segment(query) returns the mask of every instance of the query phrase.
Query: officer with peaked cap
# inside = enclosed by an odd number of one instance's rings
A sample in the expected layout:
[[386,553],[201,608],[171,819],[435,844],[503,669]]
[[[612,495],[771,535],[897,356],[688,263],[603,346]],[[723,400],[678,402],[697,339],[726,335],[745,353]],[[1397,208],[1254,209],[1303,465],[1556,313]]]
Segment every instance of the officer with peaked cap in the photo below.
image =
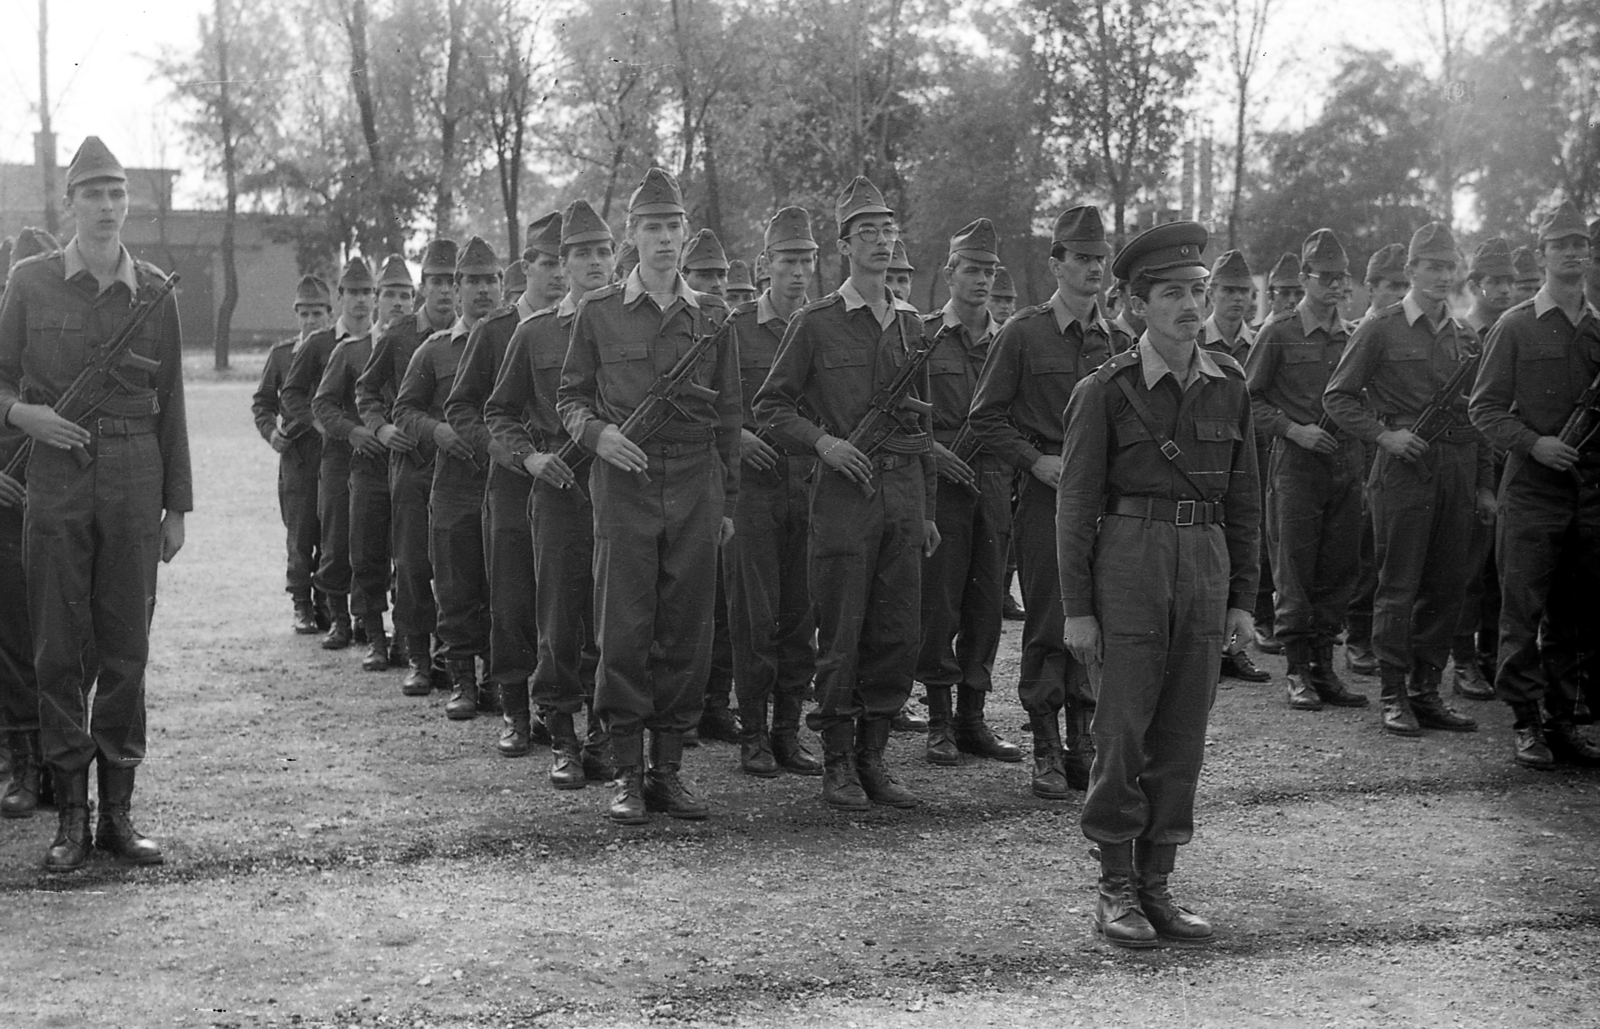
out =
[[402,255],[394,254],[387,257],[378,277],[377,286],[378,291],[374,335],[380,337],[388,325],[413,311],[416,291],[416,284]]
[[1007,762],[1021,761],[1021,749],[997,736],[983,718],[1002,626],[1002,587],[1011,530],[1011,468],[977,444],[966,424],[973,392],[1000,325],[988,311],[989,294],[999,263],[997,234],[990,220],[982,217],[962,228],[951,239],[943,273],[950,298],[941,310],[923,318],[923,331],[934,351],[928,362],[933,424],[933,449],[939,477],[936,511],[941,545],[924,561],[922,570],[921,639],[916,678],[926,686],[929,714],[926,759],[935,765],[956,766],[963,752]]
[[739,344],[743,403],[741,491],[734,532],[723,553],[740,736],[740,768],[747,774],[767,779],[787,770],[800,775],[821,775],[822,763],[799,738],[803,698],[816,670],[815,627],[808,587],[809,487],[818,460],[812,449],[780,439],[755,420],[753,399],[767,377],[788,326],[805,302],[819,252],[806,209],[788,206],[777,212],[766,225],[760,261],[773,275],[772,284],[755,303],[739,307],[732,315]]
[[1148,328],[1134,348],[1112,358],[1076,387],[1066,410],[1065,465],[1058,492],[1059,567],[1067,646],[1099,679],[1093,725],[1096,753],[1082,815],[1083,833],[1099,845],[1101,870],[1095,925],[1107,941],[1123,947],[1155,947],[1163,938],[1200,943],[1212,937],[1211,925],[1174,901],[1168,885],[1178,848],[1192,837],[1194,800],[1223,639],[1250,634],[1249,606],[1255,596],[1260,508],[1249,399],[1242,370],[1230,358],[1197,346],[1205,298],[1204,228],[1193,222],[1171,222],[1146,231],[1123,247],[1113,266]]
[[701,229],[689,240],[684,249],[680,267],[685,280],[691,289],[719,297],[723,296],[730,265],[721,242],[711,229]]
[[527,281],[523,296],[515,306],[498,309],[473,326],[443,409],[448,422],[473,449],[475,463],[488,466],[483,529],[487,567],[490,626],[487,669],[490,701],[500,698],[504,736],[507,703],[512,712],[529,712],[528,683],[534,672],[538,650],[534,580],[535,562],[528,512],[532,480],[511,453],[491,438],[484,409],[517,328],[534,314],[559,302],[565,291],[565,277],[560,259],[563,224],[561,212],[552,211],[532,223],[526,232],[522,263]]
[[480,690],[477,660],[489,657],[490,617],[483,520],[488,461],[482,453],[446,418],[445,407],[473,330],[494,310],[500,294],[500,264],[490,244],[476,236],[459,249],[454,272],[459,312],[454,324],[426,339],[411,359],[394,400],[394,421],[412,439],[430,440],[436,448],[429,514],[429,552],[432,560],[440,651],[452,689],[444,714],[451,720],[472,719],[481,708],[497,711],[495,690]]
[[[1357,329],[1324,392],[1324,407],[1339,429],[1378,444],[1379,452],[1369,482],[1378,567],[1373,636],[1379,667],[1384,730],[1399,736],[1418,736],[1423,728],[1473,732],[1477,722],[1452,710],[1438,694],[1470,569],[1461,559],[1470,544],[1473,517],[1493,517],[1492,458],[1477,431],[1466,421],[1466,395],[1441,396],[1460,363],[1475,359],[1478,343],[1470,330],[1450,316],[1447,301],[1459,255],[1447,226],[1433,221],[1416,231],[1407,250],[1411,288],[1401,303],[1374,316]],[[1437,396],[1447,407],[1447,423],[1430,441],[1411,429]]]
[[1538,291],[1543,281],[1543,274],[1532,248],[1525,246],[1518,246],[1512,252],[1513,275],[1513,303],[1521,303],[1532,298]]
[[910,260],[904,241],[897,238],[893,246],[893,253],[888,270],[886,281],[891,292],[899,299],[909,303],[915,269]]
[[1013,277],[1004,265],[997,267],[994,284],[991,288],[988,306],[991,314],[1002,326],[1016,311],[1017,292]]
[[328,599],[330,625],[321,647],[332,650],[348,648],[353,638],[350,601],[351,590],[349,481],[353,451],[352,439],[331,437],[312,411],[312,401],[337,346],[345,341],[363,339],[370,335],[376,288],[369,265],[360,256],[350,258],[337,283],[337,318],[332,326],[312,334],[296,348],[280,394],[285,432],[293,435],[314,427],[323,438],[318,477],[318,518],[321,534],[318,566],[313,576],[314,587]]
[[1600,584],[1600,551],[1594,542],[1600,529],[1600,452],[1592,438],[1575,445],[1559,438],[1582,392],[1600,376],[1600,313],[1583,297],[1584,279],[1594,260],[1594,245],[1575,206],[1568,200],[1541,223],[1538,247],[1547,279],[1533,299],[1510,308],[1492,327],[1470,404],[1471,420],[1507,459],[1501,486],[1497,543],[1501,591],[1500,648],[1495,690],[1514,712],[1514,760],[1525,767],[1548,769],[1559,761],[1588,766],[1600,765],[1600,750],[1575,726],[1577,651],[1593,647],[1593,599]]
[[753,281],[749,264],[741,259],[734,259],[729,262],[727,282],[724,288],[724,297],[730,309],[755,301],[758,295],[758,291]]
[[[528,508],[534,562],[532,591],[537,623],[537,660],[528,691],[504,692],[504,719],[497,750],[505,757],[523,756],[530,750],[531,705],[535,705],[549,731],[552,761],[548,779],[557,790],[581,788],[587,782],[608,782],[615,777],[608,736],[592,704],[597,656],[593,612],[593,523],[586,468],[568,466],[557,454],[570,441],[556,408],[557,389],[579,301],[612,282],[613,234],[585,200],[576,200],[562,213],[559,246],[560,269],[568,291],[556,305],[539,310],[518,325],[483,411],[494,442],[522,469],[532,484]],[[580,709],[587,710],[587,731],[580,751],[575,716]]]
[[[755,421],[785,443],[812,448],[826,467],[817,471],[812,492],[809,572],[818,621],[817,710],[810,716],[824,743],[823,801],[838,810],[865,810],[871,802],[897,807],[915,807],[919,799],[894,778],[884,760],[892,719],[910,697],[920,630],[920,609],[906,600],[921,595],[921,560],[937,547],[935,464],[930,449],[931,417],[908,407],[876,449],[866,454],[847,439],[867,414],[874,395],[891,381],[922,345],[922,325],[913,306],[892,294],[886,281],[899,229],[879,190],[862,175],[847,185],[836,202],[837,252],[849,259],[850,275],[835,292],[802,308],[792,319],[768,377],[753,403]],[[929,393],[926,366],[911,392],[925,405]]]
[[1270,440],[1265,529],[1270,544],[1276,593],[1275,630],[1287,656],[1287,703],[1294,710],[1319,711],[1325,706],[1366,707],[1369,699],[1348,689],[1336,671],[1333,654],[1358,575],[1363,483],[1366,469],[1360,440],[1333,425],[1323,409],[1322,396],[1329,377],[1344,353],[1350,335],[1337,307],[1349,280],[1349,263],[1345,249],[1332,229],[1320,228],[1307,237],[1302,248],[1300,281],[1304,296],[1292,311],[1270,317],[1262,328],[1247,364],[1255,424]]
[[426,246],[422,259],[420,301],[416,310],[391,323],[379,337],[356,385],[356,406],[362,420],[388,451],[392,553],[394,569],[394,632],[407,667],[400,689],[407,696],[427,696],[436,685],[432,641],[437,621],[429,543],[429,511],[436,449],[432,439],[414,439],[394,424],[393,400],[411,359],[424,340],[454,322],[457,296],[454,273],[457,256],[456,242],[437,237]]
[[[1020,309],[1000,331],[988,355],[973,398],[969,424],[986,450],[1021,474],[1012,526],[1025,612],[1018,690],[1032,729],[1034,749],[1032,792],[1043,799],[1064,800],[1087,785],[1092,746],[1087,727],[1093,704],[1087,674],[1062,643],[1062,614],[1056,558],[1055,491],[1062,474],[1063,411],[1076,384],[1113,354],[1131,347],[1133,340],[1107,324],[1098,303],[1110,249],[1098,208],[1078,205],[1063,212],[1055,221],[1049,266],[1058,286],[1047,303]],[[1063,711],[1067,719],[1065,740],[1060,726]]]
[[[720,299],[691,290],[677,269],[687,230],[682,194],[671,175],[652,167],[629,200],[627,227],[640,261],[624,282],[591,293],[579,303],[558,394],[558,410],[570,435],[597,457],[589,471],[596,542],[595,605],[599,651],[595,706],[611,733],[620,775],[608,815],[620,824],[642,824],[651,810],[686,819],[705,819],[709,809],[680,778],[684,733],[696,725],[702,706],[711,645],[717,548],[729,538],[738,495],[740,406],[737,343]],[[708,334],[715,337],[663,426],[650,437],[630,438],[621,427],[644,400],[654,381]],[[648,774],[644,769],[644,731],[651,732]]]
[[281,390],[298,345],[331,322],[332,300],[330,289],[320,278],[306,274],[297,285],[293,307],[301,328],[298,335],[278,342],[269,350],[260,381],[252,399],[252,413],[258,432],[279,456],[278,493],[281,516],[287,533],[287,588],[294,606],[293,632],[310,636],[320,631],[312,581],[321,537],[317,511],[317,480],[321,456],[321,436],[309,426],[300,426],[293,435],[286,431],[287,419],[282,418]]
[[120,239],[128,208],[127,178],[119,162],[96,136],[81,144],[67,171],[65,201],[78,231],[62,249],[14,268],[0,304],[0,422],[21,430],[35,441],[27,470],[24,564],[38,688],[37,722],[9,725],[15,730],[38,730],[38,751],[53,780],[59,811],[59,830],[44,860],[47,870],[62,873],[82,866],[90,848],[88,773],[91,762],[97,767],[99,810],[93,845],[139,864],[160,863],[161,849],[134,829],[130,814],[136,771],[145,754],[145,671],[158,565],[175,557],[184,542],[184,516],[193,506],[176,298],[168,294],[154,310],[102,400],[82,426],[55,412],[51,406],[82,370],[82,354],[60,346],[69,329],[82,349],[106,343],[137,304],[165,280],[158,268],[132,258]]

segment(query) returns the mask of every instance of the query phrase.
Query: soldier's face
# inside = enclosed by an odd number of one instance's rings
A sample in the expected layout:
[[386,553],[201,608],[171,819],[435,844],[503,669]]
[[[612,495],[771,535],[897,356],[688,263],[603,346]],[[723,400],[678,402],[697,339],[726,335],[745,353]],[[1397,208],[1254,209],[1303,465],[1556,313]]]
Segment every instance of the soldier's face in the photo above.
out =
[[686,224],[681,215],[646,215],[638,218],[630,231],[630,238],[637,248],[641,265],[658,274],[675,272],[686,234]]
[[1591,267],[1590,243],[1586,237],[1573,235],[1543,242],[1539,252],[1540,262],[1546,273],[1552,280],[1568,285],[1572,285],[1584,280]]
[[[837,242],[839,252],[848,258],[852,270],[870,274],[887,273],[893,256],[893,245],[899,234],[893,219],[886,215],[863,215],[849,220],[845,228],[848,234]],[[892,280],[889,284],[892,291],[894,287]]]
[[1015,313],[1016,302],[1014,297],[997,297],[991,295],[987,306],[992,317],[1003,324]]
[[1412,291],[1431,304],[1441,304],[1446,302],[1451,288],[1457,265],[1455,261],[1436,258],[1421,258],[1407,266],[1411,274]]
[[125,183],[117,180],[99,179],[81,183],[68,196],[68,205],[74,219],[76,231],[88,240],[100,242],[118,241],[128,210],[128,195]]
[[1063,250],[1061,257],[1050,257],[1049,262],[1050,269],[1063,295],[1085,298],[1098,295],[1102,287],[1106,257],[1100,255],[1082,254],[1069,250]]
[[606,286],[611,280],[614,272],[615,258],[611,243],[603,241],[570,246],[563,261],[567,280],[573,292],[579,295]]
[[371,288],[340,288],[341,316],[348,321],[363,321],[371,318],[374,306],[375,290]]
[[526,284],[525,291],[534,309],[541,309],[558,303],[567,290],[566,275],[561,261],[556,255],[538,252],[535,258],[525,263]]
[[494,308],[496,298],[500,291],[500,276],[496,274],[476,273],[458,276],[460,282],[459,288],[463,310],[468,318],[475,321],[488,315]]
[[886,284],[893,295],[900,300],[909,302],[911,292],[913,284],[913,273],[902,271],[889,271],[886,276]]
[[769,256],[766,268],[771,278],[770,288],[774,293],[790,302],[796,302],[804,297],[816,265],[815,251],[775,251]]
[[1241,324],[1251,309],[1255,287],[1239,285],[1214,285],[1211,289],[1210,294],[1214,312],[1219,322],[1230,325]]
[[1303,272],[1300,277],[1302,291],[1309,304],[1315,308],[1324,310],[1335,307],[1344,299],[1349,279],[1347,274],[1326,272],[1310,273]]
[[302,340],[314,333],[328,327],[332,321],[331,310],[328,306],[321,304],[297,304],[294,309],[296,314],[300,336]]
[[690,288],[698,292],[710,294],[720,297],[724,297],[727,278],[726,270],[713,268],[685,269],[684,276]]
[[380,318],[386,325],[411,312],[413,308],[414,296],[413,290],[408,287],[388,286],[381,290],[378,297],[378,309]]
[[945,276],[951,298],[959,304],[975,307],[986,306],[996,275],[996,265],[960,259],[954,268],[946,267]]
[[726,287],[724,296],[729,305],[736,307],[755,300],[757,294],[753,287],[740,285]]
[[[1513,303],[1520,303],[1534,297],[1542,284],[1542,280],[1537,278],[1521,278],[1514,280],[1513,293]],[[1595,273],[1592,267],[1589,279],[1593,284]]]
[[1503,312],[1512,305],[1514,294],[1514,276],[1501,276],[1497,275],[1481,277],[1474,287],[1487,310],[1496,313]]
[[423,277],[422,292],[423,307],[431,324],[437,327],[444,326],[455,317],[456,293],[453,275],[447,274],[430,274]]
[[1378,308],[1385,308],[1401,302],[1410,287],[1409,279],[1395,278],[1384,278],[1369,284],[1371,306]]
[[1206,284],[1204,279],[1157,282],[1151,290],[1148,301],[1132,295],[1130,302],[1132,310],[1145,321],[1147,331],[1153,336],[1170,342],[1191,341],[1197,337],[1202,326],[1202,317],[1206,300]]
[[1284,286],[1274,287],[1269,294],[1273,314],[1279,314],[1293,309],[1304,296],[1304,290],[1298,286]]

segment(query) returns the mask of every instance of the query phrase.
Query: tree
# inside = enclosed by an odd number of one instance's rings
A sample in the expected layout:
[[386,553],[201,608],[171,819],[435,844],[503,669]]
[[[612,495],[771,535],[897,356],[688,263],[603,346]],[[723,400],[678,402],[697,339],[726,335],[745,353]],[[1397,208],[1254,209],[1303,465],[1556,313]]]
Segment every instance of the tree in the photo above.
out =
[[1275,0],[1220,0],[1220,12],[1226,35],[1226,58],[1234,90],[1235,133],[1232,184],[1227,225],[1228,249],[1237,249],[1247,153],[1247,123],[1252,96],[1251,88],[1264,56],[1263,45]]
[[[349,77],[359,117],[359,123],[367,154],[377,224],[375,237],[363,243],[380,243],[387,253],[403,253],[405,240],[395,194],[379,131],[371,77],[368,43],[368,0],[342,0],[342,18],[349,45]],[[363,249],[371,254],[376,248],[366,244]]]
[[501,0],[488,12],[490,20],[482,34],[492,37],[497,45],[487,59],[473,62],[471,85],[476,113],[493,154],[495,177],[505,224],[508,256],[520,253],[522,241],[520,209],[525,158],[531,119],[536,105],[548,95],[537,89],[548,75],[548,66],[534,48],[541,33],[542,11],[530,16],[516,0]]

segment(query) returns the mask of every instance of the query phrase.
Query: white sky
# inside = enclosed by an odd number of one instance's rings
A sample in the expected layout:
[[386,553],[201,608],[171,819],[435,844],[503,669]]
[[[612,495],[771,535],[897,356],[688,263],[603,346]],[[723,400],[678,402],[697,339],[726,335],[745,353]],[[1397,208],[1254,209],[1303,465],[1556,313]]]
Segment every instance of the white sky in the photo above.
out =
[[[180,117],[164,84],[153,79],[153,58],[166,46],[193,47],[199,13],[212,7],[209,0],[50,0],[50,76],[51,110],[63,166],[84,134],[99,134],[126,165],[193,167],[175,125]],[[1265,128],[1301,123],[1316,114],[1320,93],[1343,45],[1385,48],[1403,57],[1426,60],[1430,54],[1422,12],[1436,10],[1438,0],[1276,0],[1273,29],[1267,44],[1268,64],[1281,67],[1265,91],[1270,96],[1260,121]],[[31,162],[33,133],[38,129],[38,0],[0,0],[0,161]],[[179,179],[180,205],[205,189],[192,170]],[[1231,135],[1226,103],[1218,105],[1212,124],[1217,137]]]

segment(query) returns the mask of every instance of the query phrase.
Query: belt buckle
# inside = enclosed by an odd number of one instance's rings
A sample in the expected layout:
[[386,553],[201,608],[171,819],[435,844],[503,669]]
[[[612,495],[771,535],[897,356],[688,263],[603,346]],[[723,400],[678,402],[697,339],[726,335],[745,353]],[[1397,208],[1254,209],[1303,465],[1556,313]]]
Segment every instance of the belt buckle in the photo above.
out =
[[[1179,500],[1177,504],[1177,509],[1174,524],[1178,527],[1187,527],[1195,525],[1195,520],[1197,509],[1197,502],[1193,500]],[[1187,505],[1187,515],[1184,513]]]

